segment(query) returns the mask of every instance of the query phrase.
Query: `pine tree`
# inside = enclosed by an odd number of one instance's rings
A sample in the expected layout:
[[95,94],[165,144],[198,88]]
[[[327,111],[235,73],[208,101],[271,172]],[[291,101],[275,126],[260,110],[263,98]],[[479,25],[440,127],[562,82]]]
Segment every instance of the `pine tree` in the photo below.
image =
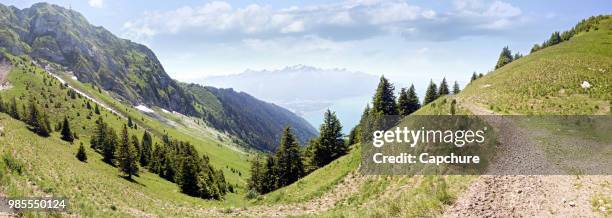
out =
[[561,42],[562,40],[559,32],[556,32],[552,33],[550,38],[549,39],[546,44],[548,45],[546,46],[550,46],[555,45]]
[[370,138],[371,131],[369,124],[371,108],[370,108],[369,104],[367,104],[363,112],[358,125],[360,129],[359,141],[362,142],[367,142]]
[[87,155],[84,147],[82,143],[81,143],[79,147],[77,152],[76,157],[79,161],[86,162],[87,160]]
[[448,86],[448,85],[445,78],[443,78],[442,82],[440,84],[438,92],[438,96],[442,96],[450,94],[450,92]]
[[397,108],[393,85],[383,76],[381,76],[376,92],[373,99],[373,106],[372,108],[374,113],[380,113],[383,115],[398,115],[398,111]]
[[360,142],[360,129],[358,125],[354,127],[353,127],[349,133],[347,144],[348,146],[356,144]]
[[136,152],[136,148],[134,147],[134,143],[138,143],[130,140],[127,126],[125,124],[122,130],[116,156],[117,156],[117,161],[119,166],[119,170],[127,176],[127,178],[131,180],[133,175],[137,175],[138,171]]
[[498,61],[495,67],[495,69],[498,69],[509,63],[513,61],[511,52],[507,46],[503,48],[501,53],[500,53]]
[[105,130],[106,133],[104,135],[104,140],[102,148],[103,159],[105,162],[114,166],[116,148],[117,148],[118,138],[114,129],[108,126]]
[[312,159],[317,167],[322,167],[346,153],[348,149],[344,141],[342,131],[342,126],[335,113],[328,109],[324,115],[324,120],[320,127],[320,135],[317,139],[313,152],[314,157]]
[[104,144],[106,140],[107,129],[106,125],[100,116],[96,121],[96,127],[95,127],[93,135],[91,139],[91,148],[95,149],[96,150],[101,150],[104,146]]
[[95,114],[100,115],[100,110],[98,104],[95,104],[94,111]]
[[415,90],[414,85],[411,85],[407,92],[408,102],[408,106],[406,109],[408,114],[411,114],[419,109],[420,109],[421,105]]
[[61,131],[61,139],[65,141],[70,142],[72,143],[74,140],[74,136],[70,128],[70,125],[67,118],[65,116],[64,118]]
[[455,95],[459,94],[461,90],[459,85],[457,81],[455,81],[453,87],[453,94]]
[[424,99],[423,105],[426,105],[434,101],[438,98],[437,87],[433,81],[430,81],[430,83],[426,92]]
[[131,117],[129,115],[128,117],[128,121],[127,126],[130,128],[134,127],[133,126],[133,122]]
[[398,99],[398,107],[399,115],[403,117],[409,115],[407,108],[408,108],[408,97],[407,92],[405,88],[402,88]]
[[276,165],[277,165],[276,160],[273,155],[269,155],[266,159],[265,167],[264,176],[262,183],[262,192],[260,193],[264,194],[272,191],[277,189],[279,187],[278,184],[279,177],[278,176]]
[[265,169],[262,163],[260,155],[256,155],[254,159],[252,160],[251,161],[251,170],[250,168],[251,175],[247,182],[248,189],[250,190],[254,190],[259,193],[263,193],[263,186],[265,173]]
[[290,128],[286,127],[283,132],[281,139],[280,144],[276,153],[276,170],[278,177],[278,186],[283,187],[292,183],[296,181],[304,175],[304,170],[301,157],[298,143]]
[[200,167],[200,162],[197,155],[195,156],[190,155],[185,157],[185,158],[181,164],[180,177],[178,180],[178,184],[182,192],[189,195],[194,196],[199,196],[202,194],[198,185],[198,176],[201,170]]
[[151,159],[152,151],[152,138],[150,134],[146,131],[145,131],[143,135],[143,137],[141,147],[140,162],[141,166],[147,166],[149,163]]
[[30,100],[29,111],[29,115],[26,121],[26,123],[32,126],[32,131],[36,133],[41,136],[46,137],[50,135],[51,128],[50,127],[50,123],[46,114],[41,113],[36,104],[34,100]]
[[470,82],[474,81],[474,80],[478,79],[476,72],[473,72]]

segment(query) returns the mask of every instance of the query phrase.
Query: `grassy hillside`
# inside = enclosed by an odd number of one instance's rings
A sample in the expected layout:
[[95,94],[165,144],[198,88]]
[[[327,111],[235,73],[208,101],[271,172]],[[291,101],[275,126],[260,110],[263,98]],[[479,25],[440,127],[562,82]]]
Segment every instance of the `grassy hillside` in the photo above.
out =
[[[15,65],[7,76],[12,88],[0,91],[5,102],[9,102],[14,96],[19,104],[19,111],[23,113],[22,105],[34,99],[42,109],[50,115],[50,120],[53,127],[66,116],[70,121],[72,129],[79,137],[72,145],[59,139],[59,133],[54,132],[51,137],[43,138],[30,131],[23,122],[15,120],[4,114],[0,114],[0,125],[4,130],[4,134],[0,138],[2,162],[1,171],[2,192],[9,196],[37,196],[46,195],[65,196],[76,205],[70,208],[70,213],[92,216],[115,216],[155,214],[165,216],[185,216],[202,207],[211,207],[244,206],[244,184],[249,172],[247,160],[250,154],[234,146],[226,136],[211,130],[201,124],[197,128],[193,126],[199,124],[192,118],[171,114],[165,116],[175,119],[174,125],[163,123],[130,107],[117,102],[103,92],[99,92],[89,86],[73,81],[69,83],[106,105],[110,105],[117,114],[102,108],[100,115],[93,113],[94,102],[77,94],[74,99],[67,95],[69,88],[60,85],[60,81],[38,68],[30,64],[27,57],[20,58],[7,55]],[[208,154],[215,169],[223,169],[227,181],[237,187],[236,193],[229,193],[224,201],[212,201],[191,197],[181,193],[177,185],[148,172],[141,168],[142,173],[131,182],[120,177],[118,169],[103,162],[101,156],[88,146],[96,118],[101,117],[111,126],[117,130],[127,122],[126,116],[131,116],[139,128],[128,130],[141,139],[144,129],[152,130],[154,142],[159,142],[162,134],[167,134],[173,138],[191,142],[201,154]],[[79,162],[75,157],[79,143],[84,143],[88,156],[88,163]],[[87,103],[93,106],[90,110],[86,107]]]
[[[608,18],[601,21],[598,28],[593,28],[588,32],[579,33],[568,41],[552,46],[519,59],[483,77],[472,82],[459,96],[462,101],[475,103],[499,113],[510,114],[610,114],[610,107],[612,99],[612,20],[609,15]],[[587,81],[591,86],[588,90],[581,87],[582,81]]]
[[[609,114],[612,101],[612,19],[608,18],[603,20],[597,29],[577,34],[570,40],[523,57],[471,83],[457,96],[444,96],[418,110],[414,115],[450,115],[450,102],[454,99],[458,99],[457,114],[471,114],[463,104],[474,104],[498,113],[508,114]],[[368,176],[365,182],[359,185],[359,191],[351,196],[336,203],[336,208],[316,216],[335,217],[368,216],[381,217],[396,216],[421,217],[438,216],[462,193],[476,176]],[[313,197],[288,198],[283,196],[319,196],[318,191],[322,184],[332,184],[343,179],[344,171],[357,170],[358,165],[352,165],[343,157],[326,167],[311,174],[296,183],[264,196],[263,202],[269,203],[303,201]],[[610,198],[595,196],[593,202],[594,207],[600,204],[599,198],[608,203]],[[586,80],[593,86],[586,91],[579,85]],[[318,171],[326,171],[332,169],[341,172],[331,176]],[[556,132],[556,136],[572,136],[578,133]],[[358,159],[362,157],[353,153],[347,156]]]

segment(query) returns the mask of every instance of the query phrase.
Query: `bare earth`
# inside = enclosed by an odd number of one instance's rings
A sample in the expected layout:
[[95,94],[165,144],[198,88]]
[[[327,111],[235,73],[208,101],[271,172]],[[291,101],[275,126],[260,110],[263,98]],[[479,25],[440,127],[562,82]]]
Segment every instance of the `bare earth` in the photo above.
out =
[[0,91],[11,87],[7,80],[6,82],[6,77],[12,68],[12,65],[9,63],[4,61],[0,61]]
[[[499,137],[498,158],[488,169],[488,175],[484,175],[472,184],[456,202],[447,209],[443,217],[581,217],[604,217],[598,210],[605,210],[610,208],[592,208],[591,203],[592,197],[597,194],[610,197],[612,193],[609,186],[612,176],[586,176],[554,175],[559,169],[547,161],[544,156],[544,152],[537,148],[529,138],[529,132],[511,123],[503,121],[496,116],[485,116],[486,121],[501,133]],[[494,113],[476,105],[470,104],[463,104],[473,113],[479,115],[490,115]],[[534,172],[541,172],[548,175],[516,175],[527,170]]]

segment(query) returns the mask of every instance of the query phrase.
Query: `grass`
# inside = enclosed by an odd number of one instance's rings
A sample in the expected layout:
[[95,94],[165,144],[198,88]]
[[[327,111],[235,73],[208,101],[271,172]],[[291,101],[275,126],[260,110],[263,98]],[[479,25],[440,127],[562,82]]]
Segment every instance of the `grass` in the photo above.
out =
[[[0,114],[0,126],[4,127],[4,136],[0,136],[0,153],[2,157],[0,169],[2,192],[10,197],[40,196],[49,195],[66,197],[72,205],[68,213],[84,216],[105,217],[143,216],[148,214],[159,216],[193,216],[201,208],[243,207],[250,204],[244,198],[244,183],[249,174],[248,152],[234,146],[227,140],[219,141],[227,136],[211,130],[203,126],[197,127],[188,124],[198,123],[190,118],[181,116],[176,126],[170,126],[114,100],[104,93],[99,93],[86,85],[72,81],[71,85],[112,107],[122,115],[131,117],[140,128],[128,130],[141,138],[145,128],[154,132],[154,141],[159,143],[161,134],[167,134],[174,138],[191,142],[201,154],[208,154],[215,168],[224,170],[227,181],[236,186],[237,193],[229,193],[223,201],[204,200],[182,194],[176,184],[169,182],[141,168],[141,174],[132,182],[120,177],[119,170],[101,161],[102,157],[88,147],[95,121],[99,116],[118,131],[128,120],[101,108],[101,114],[97,115],[86,107],[87,99],[83,97],[70,98],[66,94],[68,90],[60,88],[60,82],[41,70],[23,63],[15,67],[7,76],[13,87],[0,93],[6,102],[15,97],[20,104],[26,104],[34,97],[42,109],[48,113],[53,127],[66,116],[69,118],[72,130],[80,137],[72,144],[60,140],[58,131],[47,138],[40,137],[31,132],[23,122],[15,120],[4,114]],[[77,160],[75,154],[80,143],[85,144],[89,162],[83,163]],[[19,62],[16,57],[12,57],[14,62]]]
[[[599,29],[581,33],[575,36],[570,40],[523,57],[471,83],[459,94],[460,98],[468,102],[476,103],[502,114],[610,114],[610,105],[612,101],[612,43],[612,19],[608,18],[602,21]],[[584,81],[588,82],[593,86],[588,89],[584,89],[579,85]]]
[[291,185],[287,186],[265,195],[258,203],[272,204],[285,203],[305,202],[321,196],[325,193],[330,190],[350,173],[357,169],[361,161],[360,154],[361,156],[360,147],[355,145],[348,154],[329,164],[322,168],[315,171]]

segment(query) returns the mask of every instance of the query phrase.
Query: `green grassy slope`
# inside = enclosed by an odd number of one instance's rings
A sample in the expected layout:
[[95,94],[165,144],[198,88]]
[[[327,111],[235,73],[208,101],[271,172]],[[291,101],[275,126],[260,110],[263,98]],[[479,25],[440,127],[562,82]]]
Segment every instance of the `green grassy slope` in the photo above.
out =
[[[22,62],[7,75],[12,88],[0,91],[5,103],[15,96],[20,104],[27,103],[30,98],[35,98],[42,109],[48,113],[53,127],[65,116],[69,118],[72,129],[80,137],[72,145],[60,140],[57,131],[47,138],[40,137],[28,130],[23,122],[15,120],[4,114],[0,114],[0,123],[5,133],[0,138],[2,162],[0,168],[1,191],[9,196],[34,196],[53,195],[67,197],[74,204],[69,213],[99,217],[137,215],[186,216],[199,208],[237,206],[244,206],[244,183],[249,174],[247,161],[249,154],[218,139],[226,136],[213,132],[202,134],[206,127],[192,128],[183,124],[195,122],[187,117],[177,118],[178,124],[174,126],[163,123],[144,114],[133,108],[122,105],[104,93],[99,93],[90,87],[73,81],[71,85],[77,87],[105,104],[110,105],[123,116],[131,116],[139,128],[130,129],[130,133],[142,138],[143,129],[153,130],[155,143],[160,141],[160,134],[167,133],[174,138],[191,142],[201,154],[208,154],[215,169],[223,169],[227,181],[237,186],[237,193],[229,193],[224,201],[212,201],[195,198],[182,194],[176,184],[167,181],[142,169],[141,175],[131,182],[121,178],[118,169],[104,163],[101,156],[89,148],[89,139],[93,131],[95,120],[100,116],[111,126],[117,130],[128,121],[102,108],[101,115],[94,114],[92,109],[86,109],[86,102],[90,101],[83,97],[70,98],[66,95],[68,88],[61,89],[60,82],[42,70],[29,65],[25,60],[17,61],[17,57],[11,57],[16,62]],[[75,157],[79,143],[84,143],[89,157],[87,163],[81,163]]]
[[[612,97],[612,18],[601,21],[598,29],[576,35],[569,41],[535,52],[509,64],[471,83],[458,96],[444,96],[418,110],[414,115],[446,115],[450,113],[450,102],[454,99],[460,100],[457,106],[457,114],[471,114],[461,103],[471,103],[490,109],[498,113],[543,114],[609,114]],[[445,205],[450,205],[453,201],[470,183],[477,176],[371,176],[359,187],[360,191],[349,198],[338,202],[336,208],[317,216],[332,217],[371,216],[381,217],[392,216],[407,216],[412,217],[435,216],[443,212]],[[316,197],[319,184],[330,184],[343,179],[343,173],[338,173],[331,176],[315,172],[301,180],[305,181],[317,181],[317,183],[299,182],[264,196],[264,202],[295,202],[282,196],[312,196],[300,199],[302,201]],[[321,171],[332,169],[342,172],[349,170],[357,170],[357,165],[351,166],[341,158]],[[584,81],[588,81],[592,86],[587,92],[579,86]],[[353,158],[361,159],[360,154]]]
[[[471,83],[459,96],[463,101],[475,103],[497,112],[507,114],[610,114],[610,106],[612,102],[612,18],[608,18],[601,21],[598,29],[580,33],[567,41],[531,54],[509,64]],[[580,86],[584,80],[591,84],[591,88],[585,90]]]

